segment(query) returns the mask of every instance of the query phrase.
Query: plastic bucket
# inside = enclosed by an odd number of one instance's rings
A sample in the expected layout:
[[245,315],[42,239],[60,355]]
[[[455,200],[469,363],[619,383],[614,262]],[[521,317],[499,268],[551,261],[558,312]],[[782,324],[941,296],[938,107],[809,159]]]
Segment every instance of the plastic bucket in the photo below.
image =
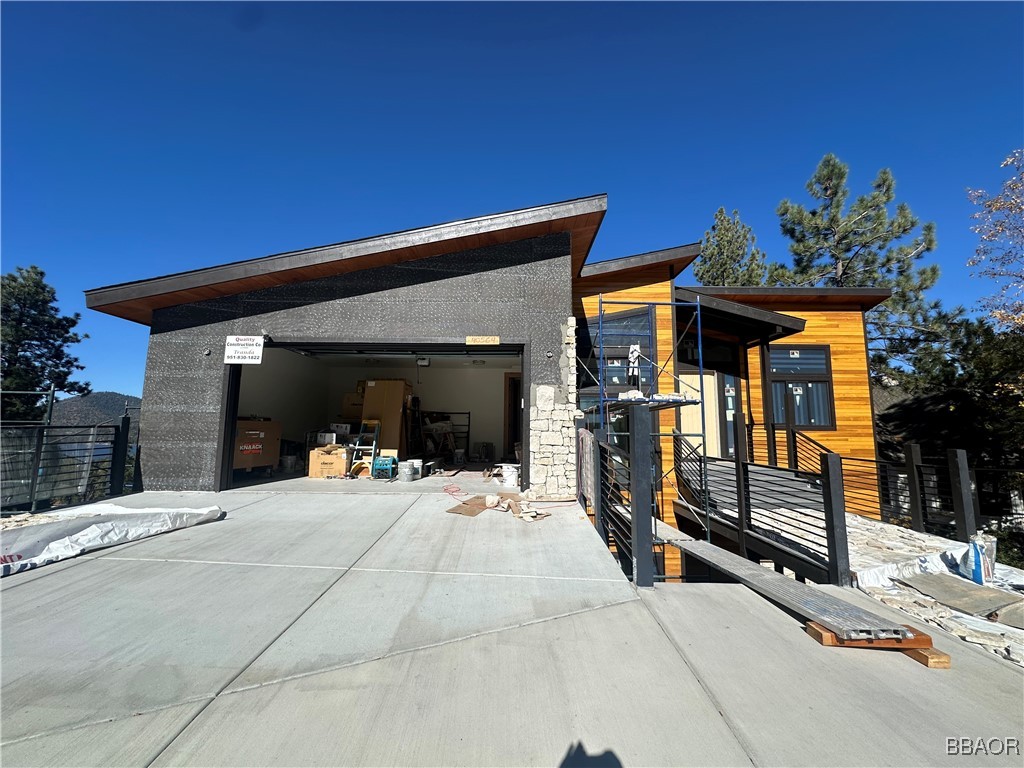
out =
[[399,482],[410,482],[416,480],[414,465],[409,461],[407,461],[398,463],[398,471],[397,478]]
[[412,464],[414,472],[414,479],[418,479],[422,478],[423,466],[423,459],[413,459],[409,461]]
[[502,485],[508,487],[515,487],[519,485],[519,467],[515,465],[501,465],[502,469]]

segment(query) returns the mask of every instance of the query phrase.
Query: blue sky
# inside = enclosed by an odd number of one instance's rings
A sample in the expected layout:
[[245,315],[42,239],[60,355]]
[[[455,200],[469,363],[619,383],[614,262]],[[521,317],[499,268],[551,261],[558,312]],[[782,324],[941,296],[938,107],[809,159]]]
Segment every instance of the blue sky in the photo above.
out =
[[141,394],[148,329],[84,309],[84,289],[606,191],[610,206],[591,259],[616,257],[700,240],[718,206],[738,209],[772,259],[789,259],[774,210],[783,197],[806,202],[805,184],[822,155],[832,151],[851,167],[851,191],[864,193],[880,167],[893,169],[899,199],[937,227],[942,278],[933,295],[947,304],[971,305],[993,289],[964,266],[976,244],[965,187],[999,188],[1002,158],[1024,142],[1024,5],[1017,3],[417,4],[4,3],[2,7],[2,270],[35,263],[45,270],[65,312],[81,311],[89,339],[75,348],[95,389]]

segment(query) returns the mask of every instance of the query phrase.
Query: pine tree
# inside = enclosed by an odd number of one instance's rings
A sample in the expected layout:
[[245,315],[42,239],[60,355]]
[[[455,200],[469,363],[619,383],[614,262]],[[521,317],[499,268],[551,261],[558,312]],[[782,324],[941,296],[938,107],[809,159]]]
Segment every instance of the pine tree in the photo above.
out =
[[972,216],[980,223],[972,229],[981,237],[974,257],[967,264],[980,267],[978,275],[995,280],[999,286],[997,293],[982,302],[995,321],[1003,327],[1024,330],[1024,150],[1017,149],[1000,166],[1013,168],[1011,176],[1005,181],[999,194],[990,195],[983,190],[968,190],[969,200],[982,208]]
[[940,455],[948,448],[964,448],[973,463],[995,466],[1020,465],[1024,458],[1024,333],[1018,329],[999,331],[988,319],[964,319],[950,323],[947,345],[925,345],[916,357],[916,376],[906,386],[909,397],[892,406],[880,415],[878,423],[882,449],[890,453],[900,452],[903,442],[920,443],[926,455]]
[[814,202],[811,208],[784,199],[777,209],[783,234],[790,238],[793,267],[772,269],[769,282],[779,285],[836,287],[875,287],[892,289],[893,297],[868,313],[868,338],[873,375],[901,378],[912,364],[914,353],[921,345],[941,341],[948,323],[959,314],[944,312],[938,301],[928,301],[925,294],[938,280],[939,270],[935,265],[916,267],[917,262],[936,247],[934,225],[927,222],[915,236],[919,222],[905,203],[899,203],[890,217],[890,207],[895,199],[895,181],[889,169],[879,171],[870,193],[856,198],[847,210],[850,193],[847,185],[848,167],[831,153],[822,159],[806,187]]
[[738,211],[734,210],[731,219],[723,207],[715,212],[713,226],[705,234],[702,242],[701,255],[693,274],[702,285],[737,286],[754,286],[764,284],[766,274],[765,255],[756,245],[756,238],[749,227],[741,222]]
[[[60,315],[57,307],[55,290],[45,282],[45,273],[35,265],[3,275],[0,296],[0,338],[2,345],[0,356],[0,388],[4,391],[45,391],[52,385],[58,393],[89,394],[89,384],[71,380],[75,371],[84,370],[78,359],[67,352],[67,347],[88,338],[73,331],[80,319],[79,313],[70,316]],[[41,419],[46,409],[38,398],[4,394],[2,405],[2,416],[5,421],[27,421]]]

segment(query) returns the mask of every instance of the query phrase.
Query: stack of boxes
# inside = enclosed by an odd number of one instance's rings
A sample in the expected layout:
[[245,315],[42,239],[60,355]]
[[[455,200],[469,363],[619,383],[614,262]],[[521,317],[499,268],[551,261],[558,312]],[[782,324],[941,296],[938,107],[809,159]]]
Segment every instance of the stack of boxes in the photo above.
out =
[[[413,391],[410,383],[404,379],[377,379],[358,382],[356,392],[342,395],[341,417],[345,422],[380,421],[380,433],[377,444],[378,455],[398,457],[406,453],[407,439],[403,409],[411,405]],[[337,443],[346,441],[349,424],[331,424],[331,431],[318,434],[318,443],[327,443],[310,451],[308,476],[317,478],[343,477],[351,470],[353,450]]]
[[315,448],[309,452],[309,461],[308,476],[312,478],[344,477],[348,472],[351,465],[352,449],[337,445],[328,445]]

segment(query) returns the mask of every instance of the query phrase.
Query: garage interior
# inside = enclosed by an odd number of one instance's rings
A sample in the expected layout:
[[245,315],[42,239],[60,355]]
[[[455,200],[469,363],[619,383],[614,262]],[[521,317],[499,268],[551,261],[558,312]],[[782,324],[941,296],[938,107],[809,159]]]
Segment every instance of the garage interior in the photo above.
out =
[[[523,345],[498,345],[482,349],[460,345],[370,345],[267,342],[260,365],[237,365],[237,406],[233,411],[232,467],[230,488],[301,476],[334,477],[353,475],[368,478],[399,480],[402,466],[422,462],[422,475],[441,473],[484,477],[519,471],[525,426],[523,414]],[[353,447],[371,442],[366,423],[377,420],[375,455],[362,465],[357,457],[368,458],[368,452],[354,453]],[[341,462],[330,466],[323,453],[328,452]],[[385,459],[394,459],[388,472],[384,467]]]

